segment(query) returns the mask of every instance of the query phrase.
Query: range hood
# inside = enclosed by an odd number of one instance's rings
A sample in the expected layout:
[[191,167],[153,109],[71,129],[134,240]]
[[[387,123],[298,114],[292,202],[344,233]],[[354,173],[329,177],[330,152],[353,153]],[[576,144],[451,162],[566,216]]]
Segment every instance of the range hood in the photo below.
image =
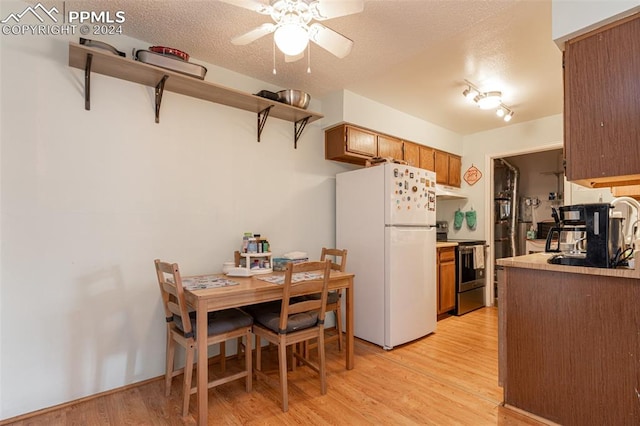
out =
[[437,184],[436,187],[436,197],[443,200],[450,199],[465,199],[468,197],[463,193],[461,192],[459,188],[454,188],[454,187]]

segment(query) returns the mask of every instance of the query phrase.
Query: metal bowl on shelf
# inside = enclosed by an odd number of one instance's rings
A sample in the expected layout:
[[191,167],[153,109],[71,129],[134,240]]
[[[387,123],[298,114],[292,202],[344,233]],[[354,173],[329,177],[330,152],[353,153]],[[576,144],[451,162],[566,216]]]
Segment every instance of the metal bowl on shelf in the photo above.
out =
[[310,100],[310,95],[307,93],[299,90],[291,89],[287,89],[276,92],[278,96],[278,101],[292,106],[304,109],[308,107]]

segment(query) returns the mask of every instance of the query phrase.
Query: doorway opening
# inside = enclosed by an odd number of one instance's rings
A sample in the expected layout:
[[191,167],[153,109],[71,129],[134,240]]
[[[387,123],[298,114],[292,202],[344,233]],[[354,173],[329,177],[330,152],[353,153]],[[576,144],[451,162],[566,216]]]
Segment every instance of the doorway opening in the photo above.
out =
[[562,145],[558,144],[535,151],[507,153],[489,156],[487,167],[492,173],[486,187],[488,203],[487,221],[488,239],[490,245],[487,277],[493,277],[493,286],[487,286],[487,299],[497,306],[497,271],[499,267],[495,263],[497,259],[544,251],[547,233],[553,222],[552,209],[564,203],[564,174]]

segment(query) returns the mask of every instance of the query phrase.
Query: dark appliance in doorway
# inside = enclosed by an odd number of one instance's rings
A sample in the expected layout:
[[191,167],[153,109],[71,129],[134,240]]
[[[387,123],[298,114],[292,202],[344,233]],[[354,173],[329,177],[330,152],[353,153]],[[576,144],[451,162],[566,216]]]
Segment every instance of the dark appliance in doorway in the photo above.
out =
[[481,240],[453,240],[449,239],[448,241],[458,242],[456,249],[456,298],[455,315],[462,315],[485,306],[485,296],[486,278],[485,274],[486,252],[486,242]]

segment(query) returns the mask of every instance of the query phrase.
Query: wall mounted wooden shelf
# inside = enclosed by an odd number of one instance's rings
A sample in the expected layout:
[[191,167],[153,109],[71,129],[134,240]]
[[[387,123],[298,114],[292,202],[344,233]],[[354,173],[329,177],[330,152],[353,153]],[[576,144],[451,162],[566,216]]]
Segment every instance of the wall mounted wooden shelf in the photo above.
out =
[[322,114],[317,113],[291,106],[193,77],[115,55],[107,51],[83,46],[70,41],[69,46],[69,66],[80,69],[85,71],[85,109],[90,110],[90,77],[92,72],[117,78],[155,88],[156,98],[156,122],[159,122],[160,106],[164,90],[256,113],[257,117],[257,136],[258,142],[265,123],[269,116],[288,121],[294,122],[294,147],[307,124],[323,118]]

